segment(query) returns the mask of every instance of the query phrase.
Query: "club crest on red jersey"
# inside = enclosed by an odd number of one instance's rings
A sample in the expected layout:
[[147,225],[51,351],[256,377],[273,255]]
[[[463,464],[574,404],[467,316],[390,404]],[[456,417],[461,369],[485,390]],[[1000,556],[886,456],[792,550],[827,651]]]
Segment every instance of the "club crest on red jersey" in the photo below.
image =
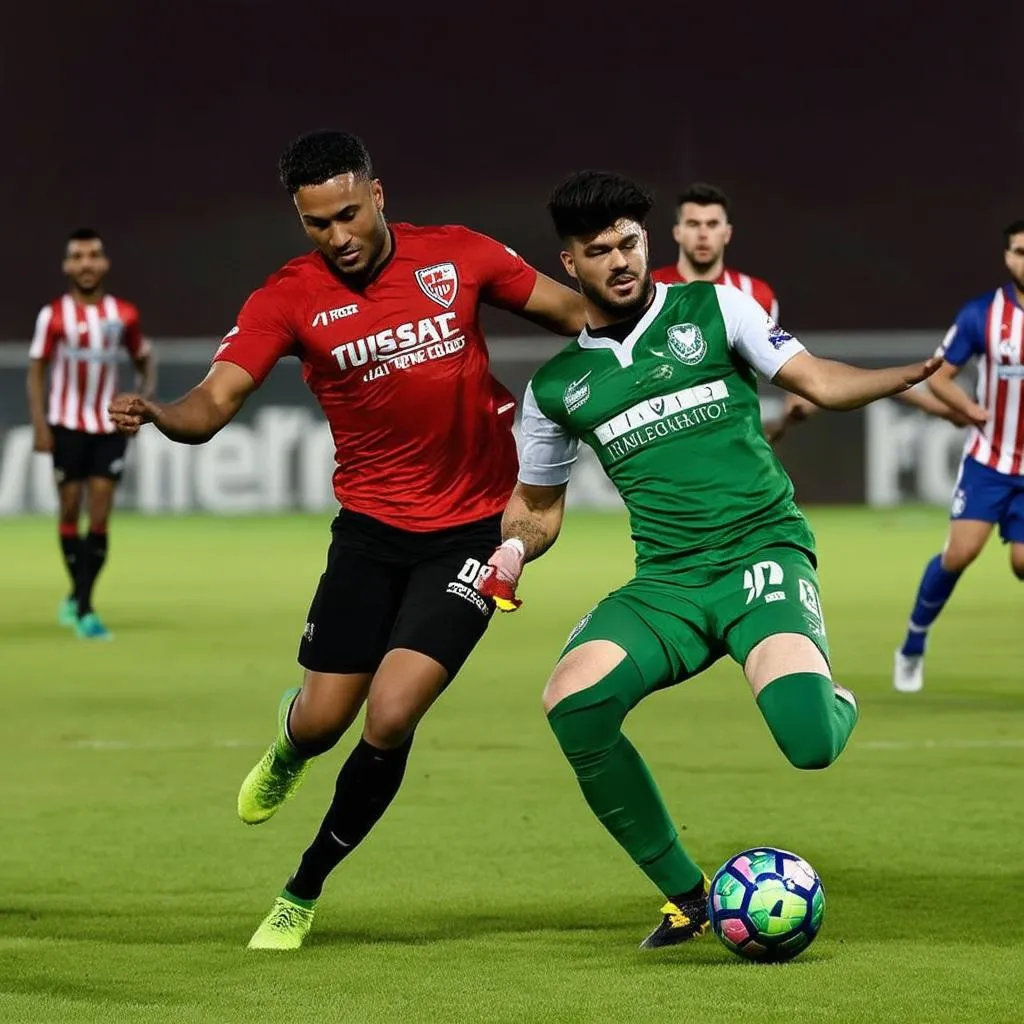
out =
[[458,274],[455,265],[451,262],[445,262],[425,268],[421,268],[415,272],[416,279],[422,291],[431,299],[445,308],[450,308],[456,297],[458,290]]

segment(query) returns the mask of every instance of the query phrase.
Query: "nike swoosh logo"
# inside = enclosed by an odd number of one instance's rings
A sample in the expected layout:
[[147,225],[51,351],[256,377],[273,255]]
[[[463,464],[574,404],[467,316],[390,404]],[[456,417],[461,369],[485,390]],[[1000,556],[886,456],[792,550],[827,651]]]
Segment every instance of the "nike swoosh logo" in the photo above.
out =
[[335,834],[331,830],[330,834],[331,838],[341,846],[345,848],[351,848],[351,844],[349,844],[343,841]]
[[577,380],[570,383],[569,388],[575,388],[581,385],[586,381],[593,371],[591,370]]

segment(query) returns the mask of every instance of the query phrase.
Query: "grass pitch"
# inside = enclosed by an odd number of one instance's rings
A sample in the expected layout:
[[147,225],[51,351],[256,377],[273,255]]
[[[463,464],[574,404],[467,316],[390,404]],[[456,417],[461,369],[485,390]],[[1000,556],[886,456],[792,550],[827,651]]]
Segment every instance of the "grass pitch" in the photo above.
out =
[[791,964],[765,967],[737,961],[712,936],[678,949],[642,954],[636,945],[658,918],[659,896],[591,817],[542,717],[539,692],[565,635],[593,602],[631,571],[629,534],[621,518],[571,512],[560,544],[526,575],[521,612],[498,619],[461,676],[420,728],[403,792],[373,834],[330,880],[309,945],[299,955],[251,954],[244,945],[316,828],[355,730],[315,767],[301,794],[268,824],[248,829],[235,819],[236,786],[272,736],[277,696],[299,677],[293,655],[329,538],[326,519],[303,517],[234,520],[114,518],[110,562],[97,591],[98,608],[117,636],[109,646],[80,643],[53,624],[63,584],[54,524],[38,518],[0,523],[0,736],[4,755],[0,871],[0,1020],[7,1022],[432,1022],[873,1022],[1018,1022],[1024,986],[1020,788],[1024,759],[1021,592],[997,543],[965,577],[932,639],[925,692],[903,696],[890,690],[891,659],[925,561],[942,543],[942,513],[817,510],[811,516],[820,541],[822,594],[837,676],[862,699],[862,720],[842,760],[824,773],[797,773],[776,750],[736,667],[723,661],[703,678],[651,697],[629,718],[626,729],[655,772],[688,846],[709,872],[737,849],[765,843],[795,850],[817,867],[828,895],[824,930],[809,951]]

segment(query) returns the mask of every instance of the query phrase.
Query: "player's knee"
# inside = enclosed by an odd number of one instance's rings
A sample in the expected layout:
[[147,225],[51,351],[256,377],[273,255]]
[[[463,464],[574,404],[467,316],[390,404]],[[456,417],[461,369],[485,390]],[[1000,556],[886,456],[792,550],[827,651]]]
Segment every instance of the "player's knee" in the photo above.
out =
[[1011,547],[1011,569],[1018,580],[1024,581],[1024,544],[1015,544]]
[[594,693],[595,686],[563,699],[548,712],[548,722],[564,754],[579,775],[588,774],[601,764],[619,740],[626,710],[622,703],[608,694]]
[[805,736],[799,746],[791,747],[782,746],[781,749],[791,764],[796,768],[802,770],[819,770],[829,767],[835,760],[837,756],[832,733],[813,736]]
[[941,566],[947,572],[961,573],[978,557],[981,549],[968,545],[949,546],[943,552],[941,558]]
[[411,737],[419,720],[418,716],[399,705],[389,707],[368,709],[362,737],[374,747],[387,750],[400,747]]

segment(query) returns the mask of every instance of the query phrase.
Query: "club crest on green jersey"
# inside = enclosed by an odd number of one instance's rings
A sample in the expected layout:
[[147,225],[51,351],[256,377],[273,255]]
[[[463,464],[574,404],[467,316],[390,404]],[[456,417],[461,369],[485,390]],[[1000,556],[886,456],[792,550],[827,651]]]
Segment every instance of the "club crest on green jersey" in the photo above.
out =
[[692,323],[676,324],[668,328],[667,334],[669,351],[681,362],[688,365],[695,365],[703,359],[707,352],[707,344],[699,327]]
[[590,398],[590,387],[586,380],[593,371],[589,371],[580,378],[569,383],[564,392],[563,398],[566,410],[570,414],[582,406]]

